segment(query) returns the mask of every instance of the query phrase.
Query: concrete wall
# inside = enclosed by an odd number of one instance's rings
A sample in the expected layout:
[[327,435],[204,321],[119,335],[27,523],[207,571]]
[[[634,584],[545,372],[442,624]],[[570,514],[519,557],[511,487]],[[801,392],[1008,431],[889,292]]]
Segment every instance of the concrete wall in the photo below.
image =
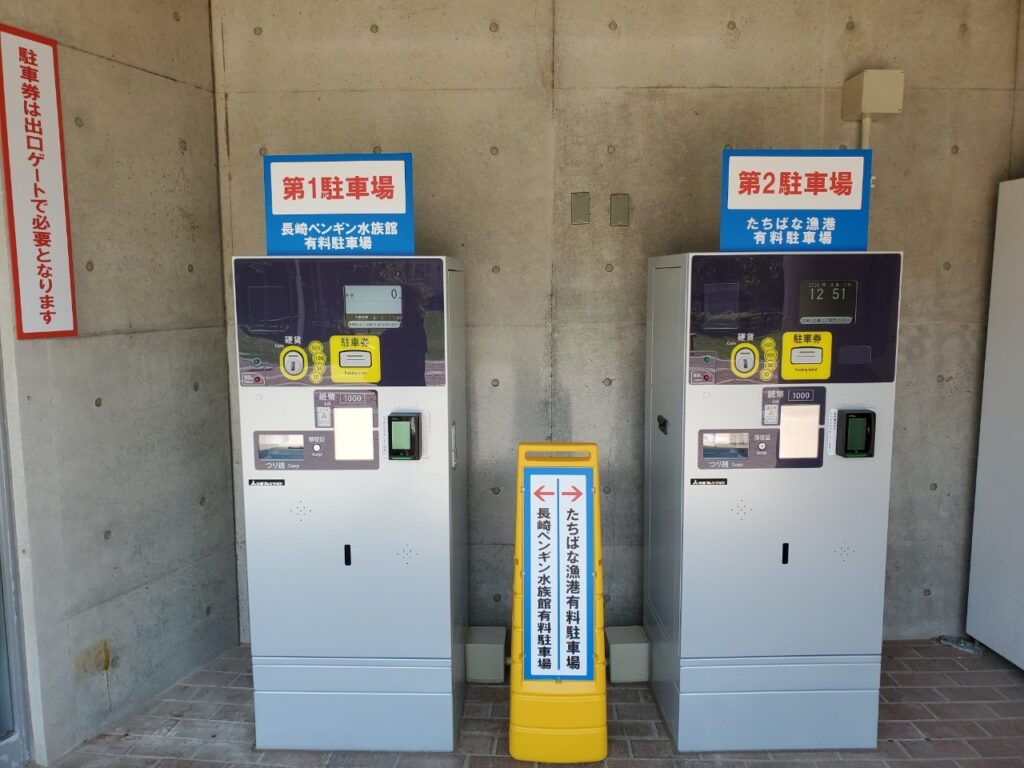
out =
[[0,239],[0,339],[11,446],[13,485],[35,761],[48,763],[237,640],[237,608],[221,268],[215,128],[208,7],[205,1],[5,0],[0,20],[58,40],[71,223],[80,336],[54,341],[15,341],[7,236]]
[[[907,250],[885,632],[894,639],[962,630],[995,187],[1010,169],[1020,8],[1018,0],[777,0],[649,0],[483,0],[479,2],[212,0],[225,256],[264,250],[260,153],[412,151],[415,157],[418,252],[461,256],[468,267],[471,449],[470,484],[472,622],[507,623],[510,615],[515,441],[554,439],[595,440],[601,445],[608,623],[638,623],[641,614],[642,428],[645,261],[648,255],[717,247],[720,153],[724,147],[855,147],[858,126],[840,121],[841,84],[867,66],[904,68],[908,88],[903,116],[876,123],[871,247]],[[568,197],[579,190],[593,195],[592,224],[571,226]],[[628,192],[632,209],[629,227],[608,226],[608,195]]]

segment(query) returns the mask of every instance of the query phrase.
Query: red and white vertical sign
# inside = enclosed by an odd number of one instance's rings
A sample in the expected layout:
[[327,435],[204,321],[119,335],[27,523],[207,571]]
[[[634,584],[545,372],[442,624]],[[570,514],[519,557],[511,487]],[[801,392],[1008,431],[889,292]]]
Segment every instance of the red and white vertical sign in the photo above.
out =
[[8,220],[17,317],[17,336],[22,339],[75,335],[77,331],[58,77],[55,41],[0,24],[0,78],[3,82],[0,103],[0,133],[2,137]]

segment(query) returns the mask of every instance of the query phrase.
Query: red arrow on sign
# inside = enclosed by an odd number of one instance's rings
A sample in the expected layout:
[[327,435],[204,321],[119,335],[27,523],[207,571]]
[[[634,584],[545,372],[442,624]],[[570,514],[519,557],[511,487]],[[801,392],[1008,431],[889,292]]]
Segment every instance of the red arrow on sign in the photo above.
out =
[[545,487],[542,485],[533,493],[541,502],[545,501],[545,496],[552,496],[556,493],[553,491],[545,491]]
[[572,490],[562,492],[562,495],[566,495],[572,497],[571,501],[576,502],[583,494],[583,492],[575,486],[572,486]]

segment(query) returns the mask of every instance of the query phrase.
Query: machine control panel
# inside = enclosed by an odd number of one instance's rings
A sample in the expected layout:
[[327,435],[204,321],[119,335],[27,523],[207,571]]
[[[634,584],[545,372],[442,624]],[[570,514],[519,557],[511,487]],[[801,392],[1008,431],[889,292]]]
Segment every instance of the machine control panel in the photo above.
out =
[[763,387],[761,402],[761,426],[744,429],[702,429],[698,431],[697,461],[699,469],[772,469],[821,467],[823,460],[826,388],[822,386],[808,387],[785,387]]
[[866,383],[894,381],[899,291],[899,258],[887,253],[830,254],[826,261],[811,253],[763,254],[699,254],[692,257],[688,383],[695,385],[775,384],[790,382]]
[[313,394],[313,405],[312,421],[317,429],[286,431],[281,430],[257,431],[253,434],[255,467],[264,470],[310,470],[377,469],[379,465],[378,395],[374,390],[354,391],[315,390]]
[[296,259],[276,258],[235,259],[236,319],[238,328],[239,372],[241,386],[445,386],[444,268],[440,259]]
[[266,387],[262,398],[276,398],[284,388],[293,388],[287,407],[292,408],[298,396],[294,423],[274,422],[274,428],[252,431],[253,465],[260,471],[350,470],[381,469],[382,446],[386,446],[388,460],[429,458],[425,449],[430,411],[394,412],[391,395],[401,397],[405,407],[422,408],[418,395],[398,395],[398,390],[446,386],[445,263],[437,258],[322,259],[276,257],[235,259],[234,270],[240,387]]

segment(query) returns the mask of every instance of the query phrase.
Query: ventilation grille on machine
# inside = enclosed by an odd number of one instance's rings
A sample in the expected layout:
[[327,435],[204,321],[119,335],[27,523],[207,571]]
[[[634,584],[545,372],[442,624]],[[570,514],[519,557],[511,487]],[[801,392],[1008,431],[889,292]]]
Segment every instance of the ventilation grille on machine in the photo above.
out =
[[749,505],[744,500],[740,499],[733,505],[732,512],[741,520],[746,520],[752,510]]
[[834,551],[839,557],[842,562],[846,562],[855,554],[855,550],[848,542],[841,542]]
[[299,499],[289,512],[295,515],[299,522],[303,522],[308,514],[310,513],[310,509],[305,505],[301,499]]
[[397,551],[396,555],[404,564],[408,565],[420,554],[410,546],[407,546]]

